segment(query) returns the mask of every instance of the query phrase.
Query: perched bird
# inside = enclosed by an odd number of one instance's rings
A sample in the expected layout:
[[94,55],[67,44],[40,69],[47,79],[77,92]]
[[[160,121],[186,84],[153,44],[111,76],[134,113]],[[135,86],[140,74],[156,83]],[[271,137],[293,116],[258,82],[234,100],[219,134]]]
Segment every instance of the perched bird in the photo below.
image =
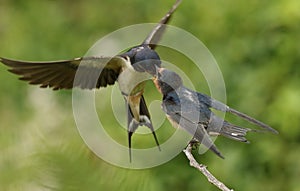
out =
[[248,142],[245,136],[248,131],[256,131],[252,129],[240,127],[232,124],[227,121],[220,118],[211,111],[211,108],[224,112],[229,112],[263,128],[263,130],[270,131],[274,133],[279,133],[269,126],[249,116],[231,108],[224,104],[204,94],[193,91],[183,86],[182,78],[176,73],[170,70],[163,68],[157,68],[156,72],[148,68],[144,68],[144,71],[151,73],[156,73],[154,76],[154,83],[163,96],[162,107],[163,111],[166,113],[167,117],[172,124],[181,128],[193,135],[196,140],[200,142],[222,158],[224,157],[214,144],[209,135],[222,135],[231,139],[243,142]]
[[112,57],[85,57],[68,60],[45,62],[34,62],[20,61],[4,58],[0,58],[0,62],[10,67],[9,71],[13,73],[21,76],[20,80],[29,81],[30,84],[40,84],[42,88],[50,87],[54,90],[65,89],[70,89],[77,87],[84,89],[91,89],[105,87],[108,85],[112,85],[117,81],[119,85],[121,92],[128,104],[128,134],[129,154],[131,151],[131,137],[136,129],[141,125],[145,125],[151,130],[158,148],[159,144],[155,134],[148,109],[143,95],[144,87],[144,82],[141,82],[141,79],[145,78],[145,73],[139,72],[139,69],[134,67],[136,63],[141,63],[149,66],[154,65],[160,67],[161,62],[159,56],[154,50],[158,42],[162,36],[167,24],[170,19],[172,14],[180,4],[181,0],[177,0],[172,7],[149,34],[142,44],[132,48],[128,51],[119,55]]

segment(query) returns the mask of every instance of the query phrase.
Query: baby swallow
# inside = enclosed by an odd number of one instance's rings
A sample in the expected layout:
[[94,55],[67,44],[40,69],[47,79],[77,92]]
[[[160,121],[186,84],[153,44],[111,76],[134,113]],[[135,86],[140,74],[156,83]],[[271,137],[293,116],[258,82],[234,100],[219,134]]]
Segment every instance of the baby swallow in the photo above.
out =
[[211,111],[211,108],[224,112],[229,112],[263,128],[264,130],[273,132],[274,133],[279,133],[269,126],[249,116],[231,108],[224,104],[204,94],[193,91],[183,86],[182,80],[178,74],[172,71],[162,68],[158,68],[154,80],[156,86],[163,96],[162,107],[163,111],[166,113],[167,117],[172,124],[181,128],[193,135],[195,139],[207,147],[223,159],[223,156],[214,144],[209,135],[221,135],[237,141],[248,142],[245,136],[248,131],[257,131],[247,128],[240,127],[230,123],[227,121],[220,118]]
[[122,94],[127,102],[128,108],[128,131],[129,153],[131,146],[131,137],[138,126],[143,125],[147,126],[152,132],[156,143],[159,148],[159,144],[153,128],[149,112],[143,96],[144,87],[145,73],[141,73],[138,68],[135,68],[135,64],[138,63],[148,65],[155,65],[159,68],[161,63],[158,55],[154,50],[158,42],[162,36],[167,24],[170,19],[172,14],[180,4],[181,0],[177,0],[173,6],[150,33],[141,45],[132,48],[128,51],[119,55],[112,57],[85,57],[68,60],[45,62],[34,62],[20,61],[4,58],[0,58],[0,62],[10,67],[9,71],[20,76],[20,80],[29,81],[30,84],[38,84],[43,88],[50,87],[54,90],[65,89],[71,89],[74,87],[78,87],[82,89],[91,89],[105,87],[108,85],[112,85],[117,81]]

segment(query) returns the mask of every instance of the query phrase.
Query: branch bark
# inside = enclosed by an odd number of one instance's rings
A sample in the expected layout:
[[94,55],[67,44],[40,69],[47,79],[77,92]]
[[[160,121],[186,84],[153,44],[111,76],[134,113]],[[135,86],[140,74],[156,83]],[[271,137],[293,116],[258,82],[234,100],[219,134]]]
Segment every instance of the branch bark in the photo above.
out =
[[221,190],[224,191],[233,191],[233,189],[229,189],[226,185],[213,176],[207,169],[205,165],[201,164],[198,163],[192,154],[192,144],[189,144],[185,150],[183,150],[183,151],[187,157],[190,162],[190,166],[191,166],[197,169],[206,177],[209,182],[213,184]]

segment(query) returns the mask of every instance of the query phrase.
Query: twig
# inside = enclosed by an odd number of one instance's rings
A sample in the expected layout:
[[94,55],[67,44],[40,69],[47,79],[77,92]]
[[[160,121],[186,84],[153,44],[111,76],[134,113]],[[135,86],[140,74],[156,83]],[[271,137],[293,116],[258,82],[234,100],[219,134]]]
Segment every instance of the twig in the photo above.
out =
[[183,151],[189,160],[190,162],[190,166],[194,167],[200,171],[208,180],[209,182],[213,184],[221,190],[224,191],[233,191],[233,190],[228,188],[226,185],[221,182],[216,178],[207,170],[206,166],[197,162],[192,154],[192,146],[190,143],[184,151],[183,149]]

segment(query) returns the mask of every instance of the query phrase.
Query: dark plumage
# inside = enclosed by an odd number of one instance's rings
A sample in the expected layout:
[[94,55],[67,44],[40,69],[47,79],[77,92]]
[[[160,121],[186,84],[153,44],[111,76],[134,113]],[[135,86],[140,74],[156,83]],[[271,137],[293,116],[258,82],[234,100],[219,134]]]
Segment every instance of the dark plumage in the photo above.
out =
[[235,110],[220,102],[206,95],[191,90],[183,86],[180,76],[174,72],[163,68],[158,68],[154,80],[156,86],[163,96],[162,109],[166,114],[171,123],[182,128],[194,136],[194,138],[203,144],[219,156],[223,158],[220,152],[212,141],[209,135],[222,135],[231,139],[243,142],[248,142],[245,136],[248,131],[253,131],[252,129],[240,127],[232,124],[220,118],[213,113],[210,108],[225,112],[229,112],[242,118],[252,123],[261,127],[265,130],[277,133],[277,131],[265,124],[247,115]]

